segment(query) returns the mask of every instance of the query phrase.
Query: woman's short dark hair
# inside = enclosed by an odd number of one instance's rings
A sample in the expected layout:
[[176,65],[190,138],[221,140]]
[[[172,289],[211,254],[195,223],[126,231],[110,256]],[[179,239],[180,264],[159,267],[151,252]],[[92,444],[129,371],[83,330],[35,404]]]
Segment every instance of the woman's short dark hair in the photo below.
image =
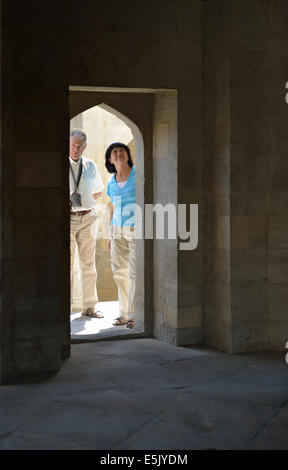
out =
[[125,149],[128,155],[128,164],[131,168],[134,164],[132,160],[132,159],[130,150],[128,146],[122,143],[118,142],[113,142],[107,149],[105,155],[105,166],[109,173],[117,173],[117,171],[114,165],[109,160],[111,153],[113,149],[118,147],[123,148]]

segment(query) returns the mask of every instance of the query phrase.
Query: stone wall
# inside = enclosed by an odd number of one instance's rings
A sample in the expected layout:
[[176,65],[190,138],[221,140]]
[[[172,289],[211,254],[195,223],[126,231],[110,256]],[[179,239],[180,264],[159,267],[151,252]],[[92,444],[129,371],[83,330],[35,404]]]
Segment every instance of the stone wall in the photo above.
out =
[[[177,162],[171,170],[177,169],[177,202],[199,204],[199,243],[196,250],[171,254],[161,289],[153,289],[153,244],[147,239],[143,253],[145,271],[140,274],[146,333],[153,334],[153,305],[160,305],[160,293],[166,291],[163,303],[176,309],[172,336],[159,318],[172,320],[164,311],[157,313],[156,331],[166,331],[163,339],[181,344],[205,343],[227,351],[282,349],[288,335],[287,308],[287,118],[288,108],[285,102],[285,84],[288,78],[287,35],[288,6],[286,0],[218,0],[164,1],[82,2],[81,8],[67,7],[66,2],[32,0],[28,3],[11,0],[2,3],[3,42],[2,89],[2,210],[2,310],[1,315],[2,381],[19,374],[55,371],[60,367],[61,357],[69,355],[69,230],[68,163],[67,155],[71,101],[70,86],[114,87],[120,89],[155,89],[154,95],[137,95],[137,113],[133,93],[100,100],[125,113],[143,131],[145,151],[145,172],[143,202],[153,203],[153,176],[159,162],[152,158],[153,110],[157,90],[177,90]],[[83,96],[76,115],[88,107]],[[143,108],[145,119],[141,117],[140,100],[146,103]]]
[[204,75],[206,92],[204,96],[204,134],[205,174],[204,183],[206,244],[205,249],[206,271],[207,276],[204,289],[205,321],[205,336],[208,344],[235,352],[267,349],[284,350],[288,334],[287,297],[288,293],[287,252],[288,243],[287,230],[287,139],[285,129],[288,109],[285,100],[285,87],[288,71],[287,34],[288,4],[283,1],[254,1],[226,2],[220,0],[216,2],[205,2],[203,21],[204,29]]
[[[158,203],[165,207],[170,204],[177,206],[177,191],[178,187],[177,166],[177,92],[162,92],[154,96],[153,137],[153,166],[154,170],[153,189],[154,205]],[[178,312],[178,278],[177,261],[178,257],[177,248],[177,239],[168,240],[167,226],[165,226],[165,239],[153,239],[153,277],[154,281],[153,285],[154,291],[158,295],[154,295],[154,335],[158,338],[177,344]],[[154,223],[159,223],[160,218],[155,218]],[[157,227],[154,226],[154,238]]]
[[228,351],[232,351],[231,335],[231,265],[230,254],[231,250],[230,235],[230,155],[231,151],[230,140],[230,61],[229,36],[229,24],[230,18],[220,2],[208,2],[204,9],[203,26],[204,59],[203,68],[203,139],[204,161],[202,178],[203,188],[204,234],[204,252],[203,265],[205,282],[203,292],[204,324],[204,332],[205,342],[214,347]]
[[[69,309],[69,216],[68,189],[65,176],[68,169],[68,161],[62,157],[68,144],[69,123],[63,117],[68,111],[66,88],[59,76],[62,69],[60,57],[50,49],[50,35],[46,33],[46,41],[40,41],[40,13],[37,7],[32,16],[27,4],[23,11],[20,2],[5,2],[2,6],[2,44],[4,49],[2,68],[2,147],[1,151],[2,169],[1,179],[2,193],[2,255],[1,266],[3,278],[2,291],[1,346],[2,351],[1,368],[2,380],[28,373],[56,371],[60,366],[61,358],[67,356],[70,350],[69,329],[65,314]],[[51,65],[43,68],[44,62]]]

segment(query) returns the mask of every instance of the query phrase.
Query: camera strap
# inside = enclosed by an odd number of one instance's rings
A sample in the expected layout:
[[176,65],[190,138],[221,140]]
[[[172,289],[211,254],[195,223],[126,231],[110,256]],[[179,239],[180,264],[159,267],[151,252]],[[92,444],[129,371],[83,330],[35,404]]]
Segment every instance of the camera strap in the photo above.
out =
[[79,184],[81,178],[83,165],[82,158],[81,156],[78,172],[77,178],[77,182],[70,162],[69,161],[70,168],[75,185],[75,188],[74,192],[77,192]]

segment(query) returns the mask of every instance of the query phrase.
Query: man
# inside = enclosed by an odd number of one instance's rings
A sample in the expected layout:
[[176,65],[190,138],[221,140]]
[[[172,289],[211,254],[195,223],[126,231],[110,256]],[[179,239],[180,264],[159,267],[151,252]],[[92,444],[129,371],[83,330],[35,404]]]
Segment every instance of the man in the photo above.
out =
[[70,133],[70,154],[69,158],[70,166],[69,170],[70,204],[71,208],[70,215],[70,242],[71,264],[71,292],[73,292],[74,278],[74,266],[75,248],[77,243],[82,281],[83,307],[82,315],[94,318],[103,318],[102,312],[97,309],[98,298],[96,285],[97,275],[95,262],[96,242],[96,215],[94,211],[97,199],[100,197],[104,186],[96,165],[93,161],[82,156],[87,144],[87,138],[85,133],[80,130],[72,130]]

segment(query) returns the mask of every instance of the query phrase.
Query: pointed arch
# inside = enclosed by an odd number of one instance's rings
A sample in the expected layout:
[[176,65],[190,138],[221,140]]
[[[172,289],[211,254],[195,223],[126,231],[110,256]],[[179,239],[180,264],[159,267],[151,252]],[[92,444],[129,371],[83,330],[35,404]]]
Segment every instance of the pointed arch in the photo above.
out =
[[135,150],[137,157],[136,174],[137,186],[138,188],[136,196],[137,204],[141,206],[143,214],[144,204],[144,140],[141,132],[139,128],[130,118],[111,106],[104,102],[98,105],[98,106],[107,111],[113,114],[126,124],[130,129],[134,138],[135,146]]
[[[87,111],[99,108],[113,115],[129,128],[131,132],[134,141],[136,158],[136,163],[135,167],[136,173],[136,204],[141,207],[142,213],[144,215],[144,139],[142,133],[137,125],[128,116],[105,102],[104,101],[96,104],[83,108],[77,114],[73,113],[71,120],[75,120],[75,124],[82,128],[82,115]],[[144,302],[145,298],[144,289],[144,255],[145,251],[144,246],[144,239],[136,239],[137,251],[136,276],[136,290],[135,309],[137,313],[139,327],[139,332],[144,332]],[[99,336],[98,333],[85,335],[85,339],[89,338],[94,339]],[[141,232],[143,233],[144,217],[142,217],[142,222],[140,219],[138,223],[142,223],[142,228]],[[110,336],[112,332],[108,332],[108,336]],[[77,339],[79,340],[79,335]]]

